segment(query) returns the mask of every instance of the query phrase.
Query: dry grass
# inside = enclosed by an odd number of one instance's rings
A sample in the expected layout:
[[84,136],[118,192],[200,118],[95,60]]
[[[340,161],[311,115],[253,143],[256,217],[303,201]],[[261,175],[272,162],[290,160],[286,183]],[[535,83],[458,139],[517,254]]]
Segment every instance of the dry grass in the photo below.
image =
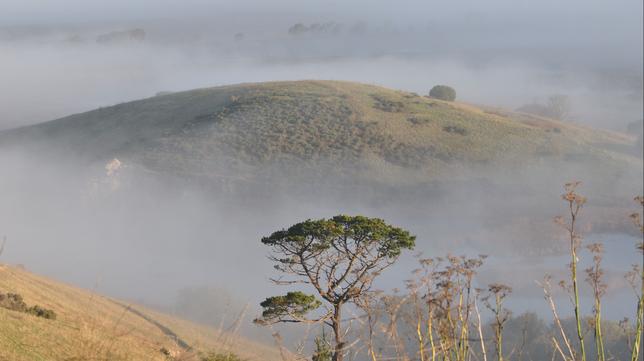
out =
[[49,320],[0,308],[0,360],[22,361],[43,360],[101,360],[118,361],[151,360],[168,361],[167,356],[160,351],[163,347],[183,360],[197,360],[195,352],[186,352],[177,341],[162,331],[159,325],[166,327],[174,333],[194,351],[214,351],[222,353],[232,352],[247,360],[278,360],[279,352],[271,347],[249,341],[232,334],[227,334],[213,328],[198,325],[135,305],[128,305],[131,309],[139,312],[158,324],[149,321],[114,300],[83,290],[38,276],[15,267],[0,266],[0,290],[19,293],[30,303],[36,303],[54,310],[58,316],[56,320]]

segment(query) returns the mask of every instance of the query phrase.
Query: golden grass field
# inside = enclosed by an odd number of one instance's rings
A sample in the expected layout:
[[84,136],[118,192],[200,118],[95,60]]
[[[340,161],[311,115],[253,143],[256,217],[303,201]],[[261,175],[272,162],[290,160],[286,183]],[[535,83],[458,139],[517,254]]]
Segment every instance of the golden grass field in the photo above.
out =
[[[199,361],[198,352],[232,353],[246,360],[278,360],[279,354],[277,348],[245,340],[240,336],[190,322],[143,307],[116,300],[85,290],[30,273],[19,267],[0,265],[0,293],[20,293],[28,304],[37,304],[55,311],[58,317],[54,320],[39,318],[32,315],[0,308],[0,361],[38,361],[87,360],[123,361],[146,360],[192,360]],[[161,352],[162,347],[177,357],[169,358]],[[177,335],[176,340],[171,334]]]

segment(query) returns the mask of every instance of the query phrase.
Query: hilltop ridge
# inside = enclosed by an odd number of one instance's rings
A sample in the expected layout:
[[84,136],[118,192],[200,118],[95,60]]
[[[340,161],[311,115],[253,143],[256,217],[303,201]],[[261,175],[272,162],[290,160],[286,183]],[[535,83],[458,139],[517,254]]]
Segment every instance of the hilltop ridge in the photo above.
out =
[[632,150],[635,141],[627,136],[516,112],[480,108],[462,103],[441,101],[412,93],[363,84],[338,81],[291,81],[232,85],[166,94],[103,108],[31,126],[0,132],[0,146],[26,147],[42,154],[52,154],[53,150],[78,156],[85,160],[104,162],[114,158],[160,173],[203,179],[250,179],[257,176],[273,176],[288,173],[328,176],[337,175],[379,180],[386,183],[401,179],[401,173],[421,179],[435,179],[467,170],[497,165],[515,165],[542,160],[603,163],[610,167],[636,167],[642,164]]

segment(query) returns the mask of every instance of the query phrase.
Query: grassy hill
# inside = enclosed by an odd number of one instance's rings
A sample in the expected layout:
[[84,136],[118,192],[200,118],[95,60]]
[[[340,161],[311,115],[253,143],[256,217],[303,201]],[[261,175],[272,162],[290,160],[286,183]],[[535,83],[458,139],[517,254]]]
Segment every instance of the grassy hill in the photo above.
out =
[[544,159],[599,162],[607,166],[641,166],[641,161],[633,155],[634,140],[624,135],[591,129],[525,114],[479,108],[464,104],[447,102],[376,86],[336,81],[300,81],[234,85],[168,94],[99,109],[36,125],[0,133],[0,145],[27,145],[34,150],[51,154],[52,149],[69,152],[91,161],[105,161],[115,157],[148,170],[186,177],[212,179],[231,177],[246,179],[259,175],[282,175],[285,168],[310,175],[357,175],[365,179],[378,179],[383,182],[399,180],[401,171],[423,180],[450,175],[451,170],[473,169],[496,164],[515,164]]
[[[273,348],[245,340],[235,335],[192,323],[139,306],[105,297],[30,273],[18,267],[0,265],[0,293],[19,293],[28,305],[37,305],[55,311],[56,319],[47,319],[0,307],[0,360],[14,361],[57,360],[103,360],[107,361],[152,360],[188,360],[201,361],[199,353],[216,352],[222,354],[233,353],[246,360],[279,360],[278,351]],[[163,353],[163,349],[177,357],[173,358]]]

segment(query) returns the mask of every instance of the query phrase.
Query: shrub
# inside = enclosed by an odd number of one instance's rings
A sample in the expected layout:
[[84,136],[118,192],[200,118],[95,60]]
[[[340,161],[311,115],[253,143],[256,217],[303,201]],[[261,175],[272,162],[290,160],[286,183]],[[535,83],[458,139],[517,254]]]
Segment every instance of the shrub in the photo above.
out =
[[245,360],[236,355],[232,353],[220,353],[212,352],[201,356],[200,359],[202,361],[243,361]]
[[467,130],[464,128],[458,126],[450,125],[448,126],[443,127],[443,131],[450,133],[462,135],[467,135]]
[[36,305],[29,307],[27,305],[20,294],[10,293],[4,294],[0,293],[0,307],[15,311],[26,313],[33,315],[37,317],[41,317],[47,319],[56,319],[56,313],[52,310],[44,308],[40,306]]
[[2,307],[10,310],[22,312],[26,312],[27,306],[20,294],[9,293],[5,294],[0,293],[0,307]]
[[570,100],[568,96],[559,94],[556,94],[549,97],[547,101],[547,108],[548,108],[552,118],[559,120],[565,120],[569,118],[571,110],[571,105]]
[[568,96],[557,94],[549,97],[546,104],[534,103],[527,104],[517,108],[517,111],[529,114],[561,120],[565,120],[569,118],[571,110],[570,100]]
[[540,116],[547,117],[551,117],[552,115],[550,111],[547,106],[542,104],[536,103],[529,103],[531,104],[526,104],[516,109],[518,111],[524,113]]
[[415,125],[420,125],[429,123],[431,120],[427,118],[415,117],[410,117],[406,120]]
[[55,320],[56,318],[56,313],[52,310],[43,308],[37,305],[35,305],[29,308],[28,308],[26,312],[35,316],[47,319]]
[[307,27],[301,23],[298,23],[292,26],[288,29],[288,33],[291,35],[298,35],[304,33],[308,31],[308,27]]
[[449,101],[454,101],[456,98],[456,94],[455,90],[451,87],[444,85],[436,85],[430,90],[429,95],[430,97],[442,100]]
[[395,101],[378,95],[371,95],[375,102],[374,107],[378,109],[386,112],[390,112],[394,113],[402,111],[404,107],[403,103],[399,101]]
[[323,332],[322,335],[315,338],[315,349],[314,353],[312,357],[312,361],[332,361],[333,352],[329,343],[326,339],[326,336]]

